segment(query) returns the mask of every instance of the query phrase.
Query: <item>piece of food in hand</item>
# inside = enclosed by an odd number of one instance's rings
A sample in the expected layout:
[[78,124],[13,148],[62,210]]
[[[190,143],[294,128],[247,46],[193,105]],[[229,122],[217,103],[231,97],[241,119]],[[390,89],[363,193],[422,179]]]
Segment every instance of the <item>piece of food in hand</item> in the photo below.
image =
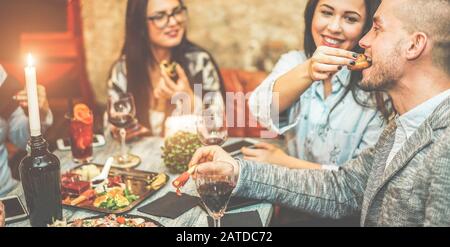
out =
[[194,172],[197,165],[194,165],[187,171],[183,173],[177,178],[172,182],[172,184],[176,189],[176,194],[179,196],[183,195],[182,194],[180,189],[184,186],[189,179],[191,174]]
[[347,67],[351,70],[355,71],[362,70],[368,68],[372,65],[372,59],[363,54],[359,54],[355,62],[355,65],[350,65]]
[[166,60],[163,60],[160,65],[161,69],[163,69],[172,80],[176,82],[178,79],[178,75],[176,71],[176,66],[179,65],[175,62],[173,62],[171,63]]

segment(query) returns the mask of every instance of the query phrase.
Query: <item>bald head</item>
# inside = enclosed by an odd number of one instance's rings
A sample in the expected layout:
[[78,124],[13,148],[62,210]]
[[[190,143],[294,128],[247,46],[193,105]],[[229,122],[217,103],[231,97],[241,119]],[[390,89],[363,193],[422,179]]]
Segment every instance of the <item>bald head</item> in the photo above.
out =
[[[432,53],[433,63],[445,70],[448,75],[450,75],[450,0],[396,0],[394,13],[402,23],[404,27],[409,33],[422,32],[426,34],[433,43]],[[384,0],[388,2],[393,0]]]

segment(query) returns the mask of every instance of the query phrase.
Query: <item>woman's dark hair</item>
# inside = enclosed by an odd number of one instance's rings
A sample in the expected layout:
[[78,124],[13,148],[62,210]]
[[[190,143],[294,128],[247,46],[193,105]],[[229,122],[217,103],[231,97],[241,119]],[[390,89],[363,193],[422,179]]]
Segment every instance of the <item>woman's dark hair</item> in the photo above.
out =
[[[311,58],[317,48],[312,35],[312,23],[314,14],[319,1],[320,0],[309,0],[306,6],[304,16],[305,23],[304,46],[305,53],[308,58]],[[362,73],[359,71],[352,71],[351,73],[350,82],[346,88],[345,92],[338,102],[333,107],[330,113],[343,99],[350,92],[352,93],[353,97],[358,104],[364,107],[375,107],[373,106],[361,101],[357,95],[357,90],[362,90],[358,84],[362,78]],[[364,0],[365,4],[367,18],[366,19],[360,39],[372,28],[373,17],[382,0]],[[384,92],[372,92],[371,95],[375,100],[377,110],[381,112],[385,120],[388,120],[392,113],[385,98]],[[357,44],[351,51],[358,53],[363,53],[364,49]]]
[[[150,128],[149,117],[149,104],[151,95],[149,93],[152,87],[151,80],[148,73],[148,67],[159,66],[158,62],[151,51],[152,44],[150,40],[147,25],[147,10],[148,0],[128,0],[126,15],[126,19],[125,42],[123,47],[121,56],[125,56],[127,75],[127,91],[134,95],[136,106],[136,114],[140,123]],[[189,41],[185,32],[180,44],[172,49],[172,60],[178,63],[184,69],[193,89],[193,76],[188,68],[188,61],[186,53],[198,50],[208,52]],[[219,71],[216,62],[210,57],[217,71]],[[222,79],[219,72],[219,80],[223,86]],[[166,111],[166,116],[168,115],[173,108]],[[180,5],[184,6],[183,0],[179,0]]]

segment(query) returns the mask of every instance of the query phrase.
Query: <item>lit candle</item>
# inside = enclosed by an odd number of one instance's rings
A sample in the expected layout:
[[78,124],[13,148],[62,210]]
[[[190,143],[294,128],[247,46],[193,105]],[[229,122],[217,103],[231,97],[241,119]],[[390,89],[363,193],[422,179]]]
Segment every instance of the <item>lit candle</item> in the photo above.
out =
[[40,120],[39,111],[38,98],[37,89],[36,74],[36,70],[34,66],[34,61],[32,56],[28,53],[27,61],[27,65],[25,68],[25,75],[27,92],[28,104],[29,119],[30,131],[31,136],[35,137],[41,135]]

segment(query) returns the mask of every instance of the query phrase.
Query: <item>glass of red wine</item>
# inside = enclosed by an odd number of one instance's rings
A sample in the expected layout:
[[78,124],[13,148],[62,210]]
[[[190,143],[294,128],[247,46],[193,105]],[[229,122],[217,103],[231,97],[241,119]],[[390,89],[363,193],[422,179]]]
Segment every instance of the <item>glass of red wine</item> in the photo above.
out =
[[225,108],[222,103],[216,103],[208,105],[204,105],[201,114],[198,119],[197,124],[197,134],[201,142],[206,146],[211,145],[217,145],[221,146],[227,139],[228,135],[226,123],[226,119]]
[[140,159],[138,156],[128,153],[125,142],[126,138],[126,128],[130,126],[133,122],[135,118],[136,111],[135,107],[134,98],[132,94],[128,93],[123,93],[125,94],[115,95],[110,97],[108,101],[108,119],[111,124],[115,127],[119,129],[119,131],[121,142],[121,153],[114,156],[114,161],[112,166],[119,167],[127,168],[135,166],[140,163]]
[[214,219],[214,227],[220,227],[221,225],[220,220],[224,215],[233,190],[235,188],[237,181],[237,176],[234,167],[231,163],[223,161],[215,161],[211,162],[208,162],[197,165],[194,173],[194,177],[197,190],[201,200],[207,210],[208,214]]

